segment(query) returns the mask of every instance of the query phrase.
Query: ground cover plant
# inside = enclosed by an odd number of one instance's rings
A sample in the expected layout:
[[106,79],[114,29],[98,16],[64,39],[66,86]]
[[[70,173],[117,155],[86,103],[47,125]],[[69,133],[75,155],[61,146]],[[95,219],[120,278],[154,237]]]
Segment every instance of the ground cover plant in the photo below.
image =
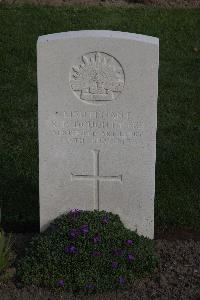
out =
[[199,152],[199,96],[198,89],[200,85],[199,69],[200,63],[200,42],[199,9],[176,9],[172,10],[143,8],[134,9],[128,8],[64,7],[12,6],[0,5],[0,69],[1,73],[0,86],[1,90],[0,94],[1,142],[0,152],[1,166],[0,170],[1,190],[2,221],[4,228],[16,231],[38,229],[39,220],[38,165],[37,93],[36,68],[36,42],[39,35],[65,31],[87,29],[104,29],[126,31],[159,37],[160,41],[159,96],[158,103],[157,160],[156,167],[155,225],[164,228],[189,228],[195,230],[200,230],[200,211]]
[[131,282],[135,279],[148,275],[154,271],[157,264],[157,259],[154,254],[153,245],[153,241],[138,235],[134,232],[125,228],[118,215],[101,211],[96,211],[92,212],[86,211],[72,210],[67,214],[62,216],[55,220],[45,232],[34,237],[26,251],[25,255],[19,263],[18,271],[18,275],[24,284],[32,284],[54,288],[58,288],[72,292],[87,291],[102,291],[112,290]]
[[8,269],[13,262],[14,260],[14,256],[12,252],[13,240],[11,235],[10,233],[7,237],[6,235],[2,228],[0,228],[0,282],[2,282],[8,280],[13,274]]

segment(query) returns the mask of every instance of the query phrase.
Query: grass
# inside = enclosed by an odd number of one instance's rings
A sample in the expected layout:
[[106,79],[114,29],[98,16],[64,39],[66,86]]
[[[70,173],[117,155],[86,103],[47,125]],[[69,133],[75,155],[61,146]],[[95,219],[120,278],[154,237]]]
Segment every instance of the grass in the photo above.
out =
[[0,85],[1,125],[0,152],[1,166],[0,170],[1,182],[1,190],[2,222],[5,227],[14,230],[25,230],[38,228],[39,216],[38,171],[37,99],[36,64],[36,42],[39,35],[57,32],[86,29],[104,29],[126,31],[155,36],[160,38],[160,59],[158,113],[157,151],[156,178],[155,215],[155,225],[164,229],[181,228],[200,230],[200,196],[199,167],[200,131],[199,120],[200,52],[195,52],[193,48],[200,48],[200,9],[176,9],[172,10],[143,8],[139,9],[91,7],[48,7],[26,6],[12,6],[0,5]]

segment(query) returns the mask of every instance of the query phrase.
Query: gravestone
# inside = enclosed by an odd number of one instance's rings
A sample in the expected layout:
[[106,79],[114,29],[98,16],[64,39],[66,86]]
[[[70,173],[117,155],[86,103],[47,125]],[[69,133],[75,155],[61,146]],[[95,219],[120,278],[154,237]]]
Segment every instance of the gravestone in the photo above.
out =
[[154,232],[154,202],[155,180],[156,138],[157,114],[158,70],[159,43],[157,38],[130,33],[107,31],[96,31],[92,30],[51,34],[39,37],[37,47],[37,51],[39,114],[39,164],[40,208],[40,230],[46,229],[50,222],[58,216],[72,209],[91,210],[104,210],[119,214],[125,225],[132,230],[137,230],[138,234],[153,238]]

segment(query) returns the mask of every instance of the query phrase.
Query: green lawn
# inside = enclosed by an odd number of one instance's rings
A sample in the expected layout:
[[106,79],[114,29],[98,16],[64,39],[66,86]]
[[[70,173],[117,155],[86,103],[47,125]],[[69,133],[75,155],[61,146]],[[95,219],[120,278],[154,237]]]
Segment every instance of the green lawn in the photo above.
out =
[[198,176],[200,172],[200,127],[199,123],[200,91],[200,52],[194,52],[193,47],[200,48],[200,9],[177,10],[151,9],[94,8],[62,7],[10,6],[0,5],[0,85],[1,125],[0,152],[1,166],[0,170],[1,182],[1,193],[2,219],[3,225],[10,229],[17,230],[21,228],[37,228],[39,220],[38,163],[37,106],[36,55],[36,42],[39,35],[57,32],[86,29],[104,29],[126,31],[155,36],[160,38],[160,59],[158,113],[157,151],[156,178],[155,217],[155,225],[164,229],[177,228],[188,228],[200,231],[200,181]]

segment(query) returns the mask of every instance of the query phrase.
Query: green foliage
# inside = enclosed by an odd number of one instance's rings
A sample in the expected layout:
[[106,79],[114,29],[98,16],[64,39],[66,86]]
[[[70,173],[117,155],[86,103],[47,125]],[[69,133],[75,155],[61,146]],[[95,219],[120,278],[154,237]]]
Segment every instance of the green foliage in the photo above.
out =
[[24,257],[18,264],[18,269],[17,274],[24,284],[34,284],[56,288],[74,292],[83,291],[101,291],[112,290],[130,282],[137,278],[148,275],[154,271],[158,259],[154,256],[153,241],[125,228],[118,215],[101,211],[96,211],[92,212],[86,211],[75,211],[62,216],[54,221],[47,230],[32,239]]
[[9,237],[7,239],[6,237],[3,230],[1,228],[0,230],[0,274],[2,274],[5,269],[9,266],[11,257],[11,245],[12,247],[11,239],[11,235],[7,236]]

